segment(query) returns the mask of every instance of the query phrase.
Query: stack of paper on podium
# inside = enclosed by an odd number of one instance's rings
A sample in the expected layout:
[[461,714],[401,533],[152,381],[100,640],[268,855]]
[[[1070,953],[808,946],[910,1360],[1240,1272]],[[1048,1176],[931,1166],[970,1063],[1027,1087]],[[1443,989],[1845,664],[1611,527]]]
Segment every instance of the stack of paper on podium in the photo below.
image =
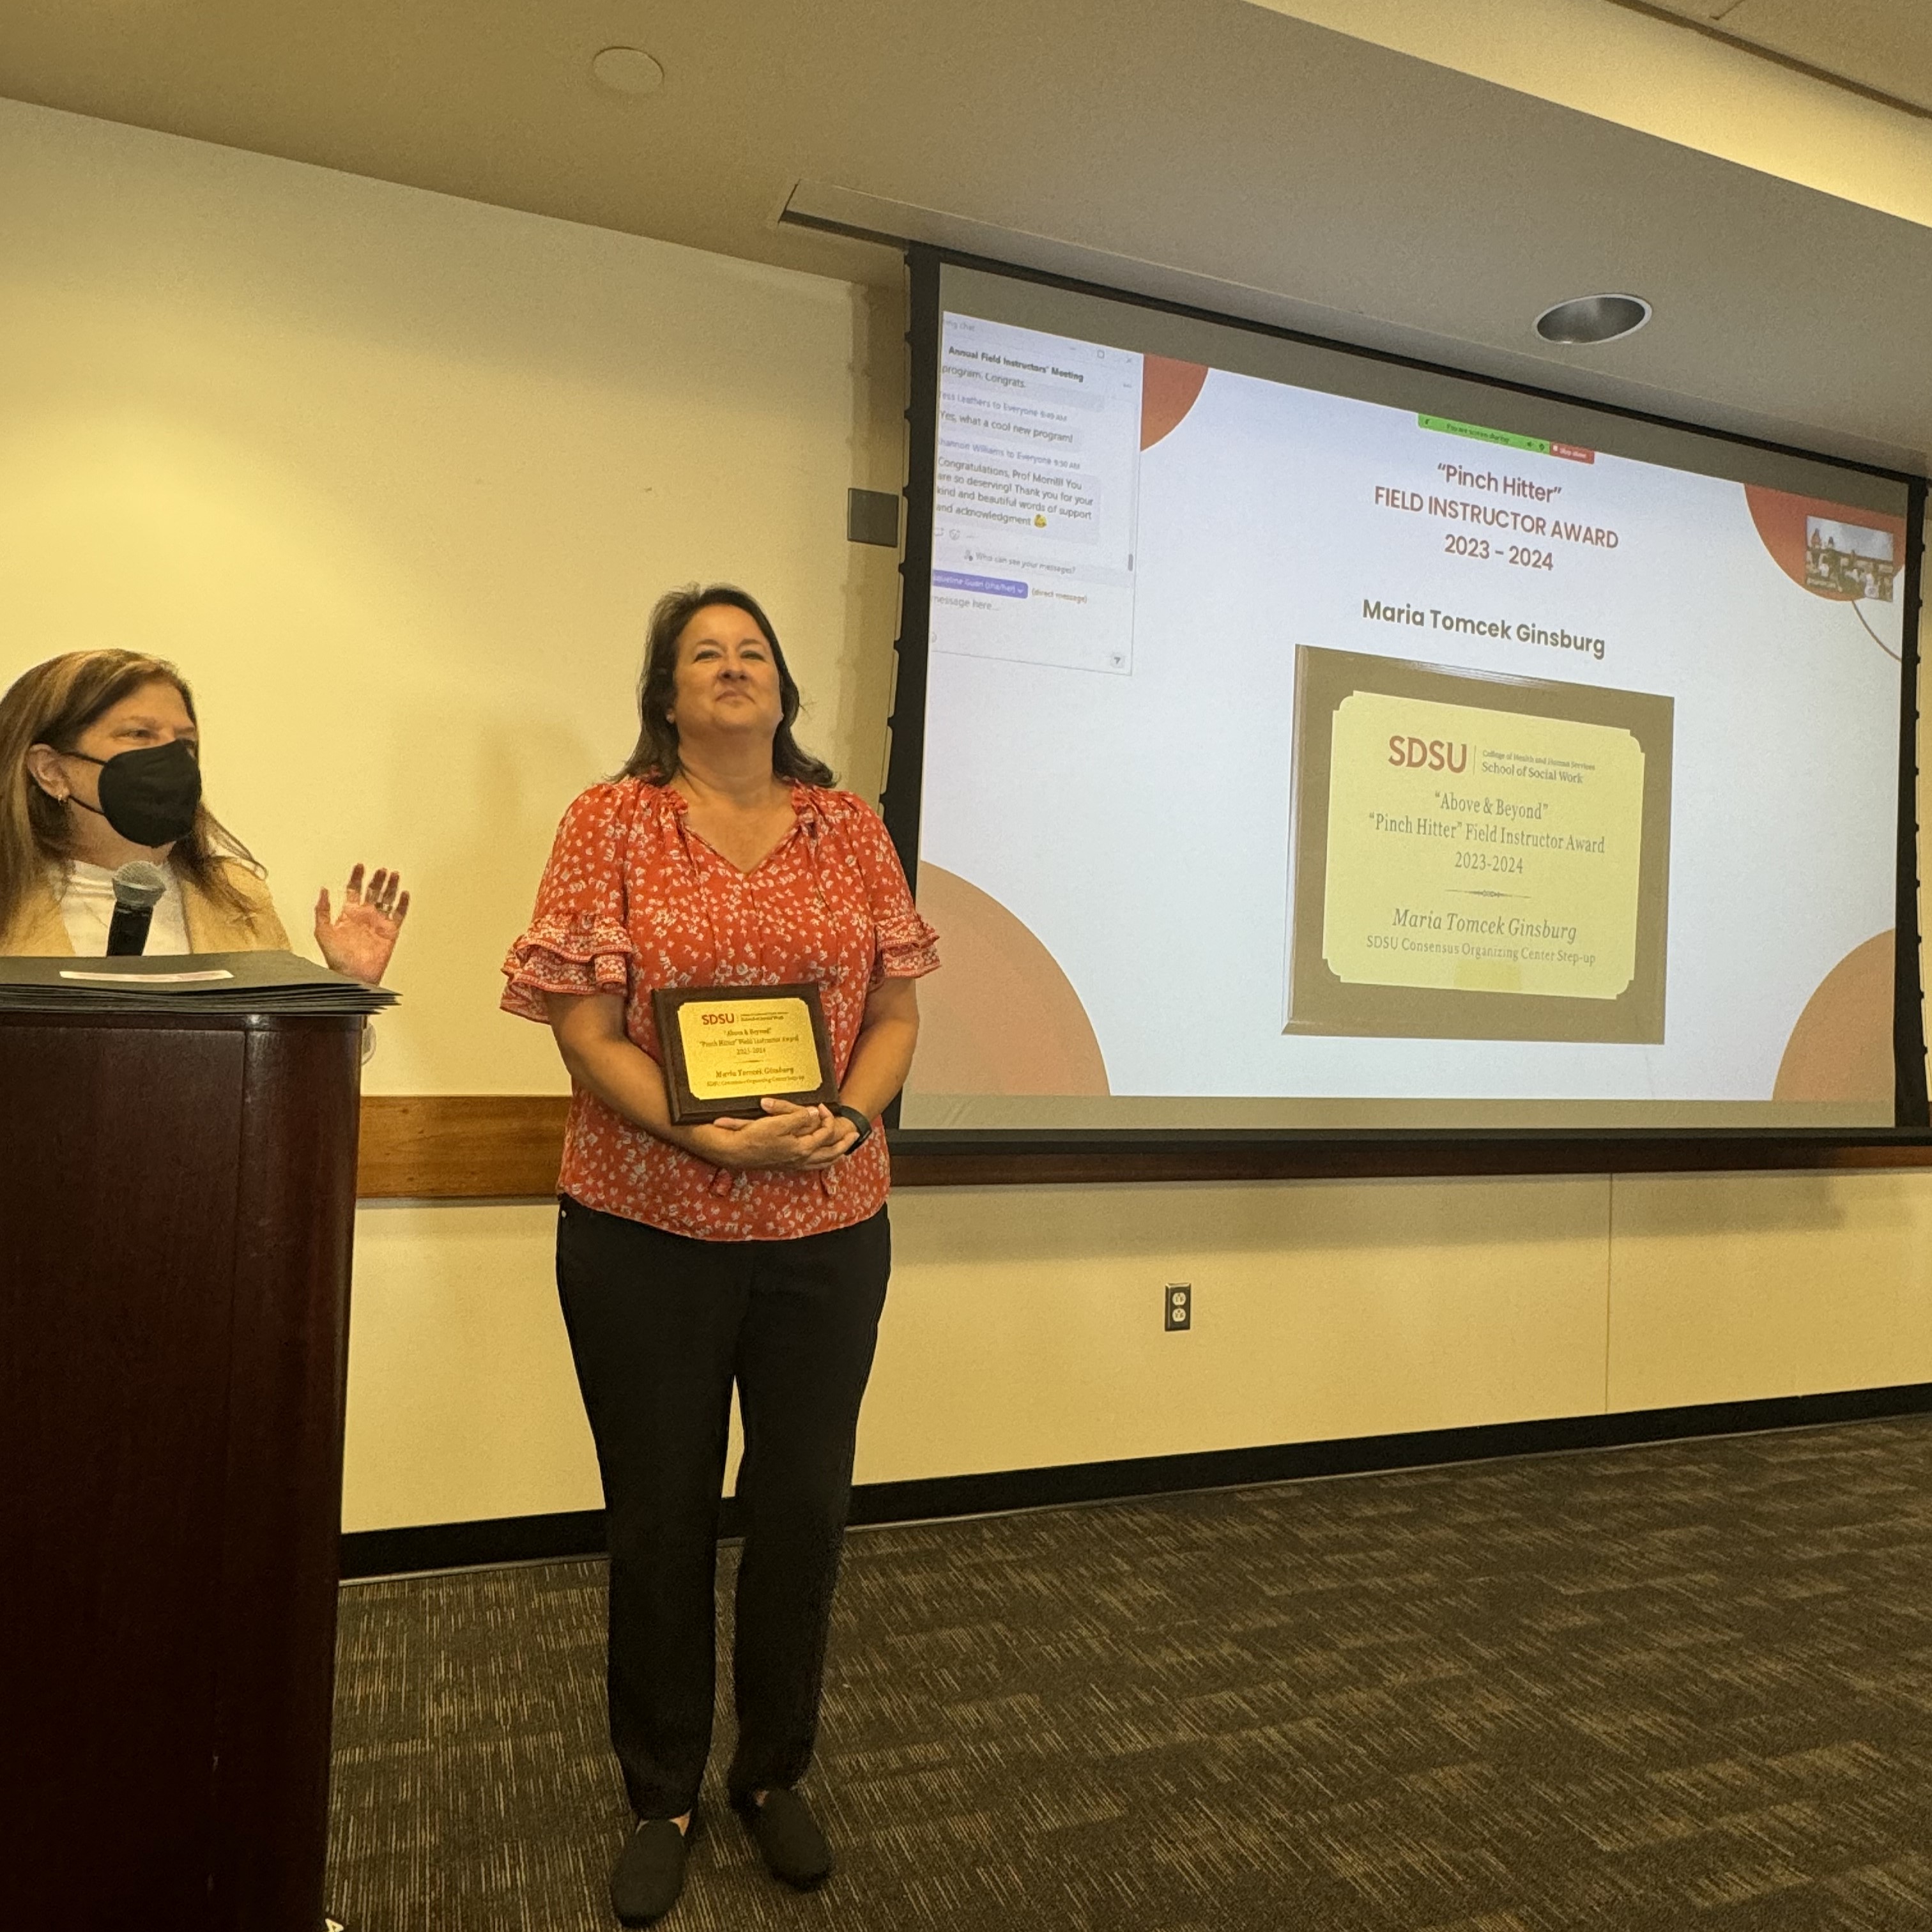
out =
[[0,1010],[179,1012],[374,1013],[395,1004],[397,994],[334,972],[284,950],[116,958],[38,957],[0,958]]

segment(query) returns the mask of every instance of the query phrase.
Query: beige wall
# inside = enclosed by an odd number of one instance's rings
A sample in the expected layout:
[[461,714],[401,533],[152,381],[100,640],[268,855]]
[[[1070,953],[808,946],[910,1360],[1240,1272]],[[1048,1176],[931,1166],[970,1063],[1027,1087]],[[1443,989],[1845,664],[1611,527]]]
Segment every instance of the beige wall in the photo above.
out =
[[[769,598],[814,708],[809,736],[866,792],[880,775],[896,583],[890,554],[844,543],[846,486],[896,487],[903,357],[893,305],[836,284],[0,102],[0,679],[53,650],[112,640],[176,654],[202,696],[212,798],[269,864],[288,923],[356,856],[400,865],[420,896],[394,976],[406,998],[370,1072],[375,1091],[550,1091],[562,1084],[545,1035],[494,1012],[496,960],[520,922],[561,806],[623,754],[641,616],[665,583],[712,572],[740,577]],[[1562,1178],[904,1192],[894,1207],[899,1260],[861,1444],[860,1478],[872,1481],[1932,1378],[1932,1177]],[[353,1528],[591,1507],[596,1479],[550,1285],[550,1210],[519,1204],[370,1206],[359,1216],[345,1520]],[[1161,1332],[1161,1286],[1195,1284],[1195,1331]]]
[[562,1090],[548,1034],[494,1012],[502,950],[524,922],[558,816],[571,796],[627,754],[644,616],[662,589],[694,576],[737,578],[766,600],[812,705],[807,730],[862,791],[878,786],[897,583],[892,556],[844,541],[846,488],[898,474],[900,424],[874,430],[874,368],[901,382],[902,322],[850,285],[0,101],[0,681],[59,650],[130,644],[177,658],[197,689],[211,803],[267,864],[286,926],[301,934],[318,890],[359,858],[400,866],[416,898],[391,980],[404,997],[368,1074],[374,1092]]
[[[876,1481],[1932,1381],[1932,1176],[1878,1173],[1548,1178],[901,1192],[893,1201],[896,1268],[860,1442],[859,1479]],[[346,1523],[358,1528],[596,1506],[596,1476],[550,1280],[554,1210],[524,1206],[366,1208],[359,1222]],[[1193,1331],[1162,1332],[1161,1289],[1172,1279],[1194,1286]]]

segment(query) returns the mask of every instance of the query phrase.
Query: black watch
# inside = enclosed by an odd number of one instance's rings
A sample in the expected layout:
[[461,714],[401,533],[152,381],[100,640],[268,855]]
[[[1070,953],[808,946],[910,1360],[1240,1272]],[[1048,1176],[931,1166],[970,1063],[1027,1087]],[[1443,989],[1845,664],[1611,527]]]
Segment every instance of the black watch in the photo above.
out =
[[874,1121],[860,1110],[850,1106],[841,1103],[833,1106],[830,1111],[852,1124],[857,1130],[857,1138],[848,1153],[854,1152],[866,1142],[874,1130]]

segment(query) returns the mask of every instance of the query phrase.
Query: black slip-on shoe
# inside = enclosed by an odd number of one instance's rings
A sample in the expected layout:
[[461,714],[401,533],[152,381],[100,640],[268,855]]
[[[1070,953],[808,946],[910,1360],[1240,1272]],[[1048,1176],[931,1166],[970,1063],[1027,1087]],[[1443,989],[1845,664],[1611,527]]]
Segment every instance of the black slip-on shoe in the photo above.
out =
[[668,1913],[676,1903],[682,1891],[688,1846],[698,1828],[694,1812],[688,1829],[682,1830],[670,1818],[644,1820],[637,1825],[612,1870],[610,1894],[614,1912],[620,1923],[628,1927],[647,1926]]
[[803,1798],[790,1789],[772,1788],[760,1804],[748,1792],[732,1799],[771,1873],[797,1890],[810,1890],[823,1882],[832,1870],[832,1856],[826,1839]]

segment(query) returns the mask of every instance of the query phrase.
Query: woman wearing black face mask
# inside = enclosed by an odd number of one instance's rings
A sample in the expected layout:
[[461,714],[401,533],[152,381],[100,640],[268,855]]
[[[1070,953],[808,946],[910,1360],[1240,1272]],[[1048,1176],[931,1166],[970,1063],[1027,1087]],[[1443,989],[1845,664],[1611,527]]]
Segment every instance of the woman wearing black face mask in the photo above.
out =
[[[73,652],[33,668],[0,697],[0,955],[103,954],[113,909],[112,872],[133,860],[160,865],[169,883],[154,910],[146,951],[151,954],[286,949],[289,944],[258,866],[202,803],[197,730],[190,692],[178,673],[164,661],[122,650]],[[317,902],[314,937],[332,968],[375,985],[386,968],[409,902],[396,874],[379,870],[367,884],[360,864],[350,875],[340,912],[332,914],[326,890]]]

